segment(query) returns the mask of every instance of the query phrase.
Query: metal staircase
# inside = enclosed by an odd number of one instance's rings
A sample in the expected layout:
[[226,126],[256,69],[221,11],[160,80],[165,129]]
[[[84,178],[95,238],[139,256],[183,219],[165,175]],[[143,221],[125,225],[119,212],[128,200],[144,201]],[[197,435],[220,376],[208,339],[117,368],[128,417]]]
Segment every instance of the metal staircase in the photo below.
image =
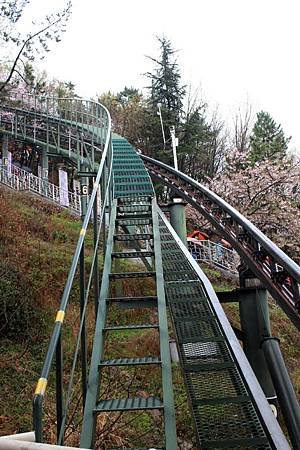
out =
[[[153,189],[148,175],[141,166],[139,174],[134,175],[138,185],[138,194],[134,189],[136,185],[129,182],[131,169],[121,169],[123,160],[140,160],[126,140],[113,141],[114,155],[113,165],[120,168],[114,175],[115,187],[115,199],[113,204],[109,229],[100,294],[88,385],[83,421],[80,445],[89,448],[94,446],[97,432],[97,416],[103,413],[161,410],[164,418],[165,439],[162,446],[168,450],[177,449],[176,426],[174,408],[171,365],[169,349],[168,328],[158,222],[158,217],[156,201],[153,197]],[[137,367],[155,365],[161,368],[161,386],[157,387],[157,395],[139,396],[131,396],[129,392],[127,398],[98,398],[101,387],[103,370],[113,367]],[[144,330],[157,330],[160,351],[158,355],[145,354],[142,358],[129,355],[127,357],[117,356],[112,359],[106,356],[106,342],[110,334],[132,331],[144,332]],[[108,318],[110,307],[116,304],[121,308],[132,309],[152,308],[151,323],[142,322],[133,324],[109,323]],[[142,291],[135,297],[119,296],[118,292],[123,292],[123,280],[148,278],[153,280],[152,295],[144,295]],[[148,259],[148,267],[153,270],[131,272],[124,269],[118,273],[119,262],[142,257]],[[127,249],[128,244],[141,250]],[[148,250],[140,248],[147,243]],[[146,391],[147,387],[140,386],[140,390]]]

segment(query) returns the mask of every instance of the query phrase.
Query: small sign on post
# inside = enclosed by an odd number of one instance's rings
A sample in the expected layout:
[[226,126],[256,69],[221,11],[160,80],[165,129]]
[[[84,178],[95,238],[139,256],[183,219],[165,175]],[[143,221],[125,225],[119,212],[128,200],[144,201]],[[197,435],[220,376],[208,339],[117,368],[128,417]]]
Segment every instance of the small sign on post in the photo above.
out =
[[69,206],[68,189],[68,175],[66,171],[60,170],[59,171],[59,192],[60,204],[67,207]]

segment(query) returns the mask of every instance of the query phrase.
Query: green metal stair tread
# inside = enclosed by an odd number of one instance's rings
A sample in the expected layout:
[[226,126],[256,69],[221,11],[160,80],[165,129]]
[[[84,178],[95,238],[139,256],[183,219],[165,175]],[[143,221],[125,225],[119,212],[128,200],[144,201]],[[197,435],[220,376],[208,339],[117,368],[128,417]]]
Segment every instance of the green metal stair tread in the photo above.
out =
[[221,342],[225,342],[225,338],[222,335],[218,336],[210,336],[208,337],[200,336],[195,335],[197,336],[182,336],[178,337],[178,340],[179,344],[198,343],[204,343]]
[[153,218],[141,217],[136,216],[138,217],[124,218],[120,217],[116,219],[116,224],[125,225],[151,225],[152,223],[152,219]]
[[157,297],[155,296],[148,296],[146,297],[127,297],[107,298],[106,300],[108,304],[113,303],[118,304],[119,309],[134,309],[153,308],[157,308],[158,304],[157,303]]
[[144,207],[133,209],[128,209],[127,207],[123,207],[122,210],[119,211],[117,215],[117,218],[130,218],[135,217],[135,216],[144,218],[147,217],[151,216],[151,210],[147,209],[149,208]]
[[203,363],[195,362],[194,364],[192,363],[185,363],[185,371],[190,372],[194,372],[203,371],[208,370],[206,371],[214,370],[214,371],[218,370],[222,370],[235,367],[235,363],[232,361],[216,363],[213,363],[210,361],[207,362]]
[[149,397],[145,398],[141,397],[132,397],[134,398],[118,399],[113,399],[103,400],[99,402],[94,410],[95,413],[98,413],[112,411],[130,411],[136,410],[159,409],[163,409],[163,404],[161,400],[155,397]]
[[119,213],[117,216],[117,220],[124,219],[122,220],[140,219],[152,219],[152,217],[150,213],[148,212],[140,212],[137,214],[133,213],[131,214],[123,213]]
[[198,399],[193,399],[192,402],[193,406],[213,405],[217,405],[233,403],[238,403],[251,402],[251,398],[247,395],[242,395],[238,396],[222,397],[217,397]]
[[127,272],[113,273],[109,274],[109,278],[112,280],[120,279],[125,278],[140,278],[155,277],[156,273],[157,272],[152,271],[150,272]]
[[135,258],[150,257],[154,256],[154,252],[152,251],[140,250],[142,251],[123,252],[114,252],[111,254],[112,258],[120,259],[125,258]]
[[116,359],[104,360],[100,362],[99,366],[103,367],[114,366],[123,366],[142,365],[161,364],[161,362],[160,357],[155,356],[157,357],[150,357],[128,358],[120,358]]
[[139,233],[137,234],[115,234],[114,236],[114,240],[119,241],[125,241],[144,240],[148,240],[153,239],[153,234],[151,233]]
[[181,323],[183,322],[190,323],[194,324],[195,322],[201,324],[201,322],[205,321],[205,322],[209,321],[212,322],[216,321],[216,319],[215,315],[211,314],[206,314],[200,311],[194,311],[193,316],[185,314],[186,315],[180,316],[177,312],[177,315],[173,317],[173,321],[175,322],[180,321]]
[[114,302],[131,301],[144,301],[153,300],[157,301],[157,296],[143,296],[129,297],[125,297],[121,296],[123,297],[108,297],[106,300],[110,302]]
[[103,332],[112,331],[123,331],[130,330],[149,329],[158,329],[160,325],[156,324],[137,324],[135,325],[121,325],[111,326],[107,326],[103,328]]

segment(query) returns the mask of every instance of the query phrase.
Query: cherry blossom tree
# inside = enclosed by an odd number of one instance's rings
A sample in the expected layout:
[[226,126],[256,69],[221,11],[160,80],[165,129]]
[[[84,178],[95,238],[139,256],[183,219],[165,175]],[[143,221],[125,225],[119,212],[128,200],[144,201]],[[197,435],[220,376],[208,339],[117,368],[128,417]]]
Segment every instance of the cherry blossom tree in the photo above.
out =
[[210,181],[210,188],[226,200],[244,215],[290,256],[297,261],[300,262],[300,200],[299,195],[300,173],[300,160],[296,158],[285,158],[274,160],[264,160],[252,166],[248,166],[248,156],[237,151],[232,156],[225,171]]
[[26,69],[26,61],[33,61],[38,58],[43,58],[46,52],[50,51],[50,42],[60,42],[62,33],[66,30],[66,25],[71,13],[71,3],[69,0],[63,9],[46,16],[41,22],[32,22],[29,32],[22,32],[18,31],[18,26],[23,16],[25,7],[30,3],[30,0],[0,0],[0,39],[1,45],[0,58],[0,62],[5,62],[7,71],[4,78],[0,78],[0,92],[4,90],[13,80],[14,76],[19,75],[25,82],[24,73]]

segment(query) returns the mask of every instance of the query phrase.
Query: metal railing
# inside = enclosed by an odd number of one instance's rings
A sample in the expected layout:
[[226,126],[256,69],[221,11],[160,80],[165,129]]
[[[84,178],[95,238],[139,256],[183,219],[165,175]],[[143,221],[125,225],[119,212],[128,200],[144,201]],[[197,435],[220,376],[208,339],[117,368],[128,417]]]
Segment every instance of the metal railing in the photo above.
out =
[[[83,179],[81,197],[81,213],[83,222],[58,312],[41,374],[37,384],[33,400],[33,417],[34,429],[37,442],[43,442],[43,425],[44,403],[47,384],[51,382],[52,367],[55,363],[57,443],[62,444],[69,411],[69,407],[74,389],[74,381],[79,365],[81,373],[82,395],[85,399],[87,372],[86,317],[92,286],[96,314],[99,291],[99,244],[101,238],[105,248],[106,234],[106,217],[110,212],[112,197],[112,183],[111,170],[112,164],[111,121],[109,113],[105,107],[94,102],[83,101],[76,99],[43,99],[27,96],[34,103],[26,102],[23,95],[20,100],[16,99],[5,105],[1,104],[0,133],[11,135],[16,139],[20,139],[43,146],[47,153],[53,151],[77,164]],[[8,169],[2,166],[0,173],[1,181],[15,189],[27,189],[45,196],[57,202],[60,192],[58,187],[18,168]],[[70,299],[71,290],[76,287],[78,270],[79,270],[80,310],[80,323],[74,346],[73,362],[66,367],[63,363],[63,339],[62,332]],[[85,246],[87,242],[87,232],[89,223],[93,223],[93,244],[92,255],[89,253],[89,271],[86,270]],[[79,200],[72,197],[70,202],[78,210]],[[91,193],[88,192],[89,180],[93,176],[93,187]],[[99,210],[98,194],[100,189],[102,209]],[[67,379],[69,380],[67,389],[63,388]]]
[[17,139],[22,139],[45,148],[48,154],[60,155],[77,162],[79,170],[80,163],[84,163],[92,169],[96,170],[97,163],[99,164],[105,144],[107,129],[107,116],[100,104],[92,101],[75,98],[64,98],[36,96],[29,94],[23,94],[18,97],[7,100],[0,104],[0,132],[13,136]]
[[[17,191],[29,191],[40,195],[48,199],[61,206],[67,207],[74,212],[81,215],[81,208],[80,195],[77,193],[64,190],[58,186],[32,174],[12,164],[8,170],[4,165],[0,165],[0,182]],[[62,202],[62,198],[65,200]]]
[[237,266],[239,262],[238,254],[233,250],[227,248],[219,243],[216,243],[209,240],[194,240],[188,239],[188,247],[189,251],[195,260],[200,261],[211,263],[220,268],[233,272],[237,272]]

